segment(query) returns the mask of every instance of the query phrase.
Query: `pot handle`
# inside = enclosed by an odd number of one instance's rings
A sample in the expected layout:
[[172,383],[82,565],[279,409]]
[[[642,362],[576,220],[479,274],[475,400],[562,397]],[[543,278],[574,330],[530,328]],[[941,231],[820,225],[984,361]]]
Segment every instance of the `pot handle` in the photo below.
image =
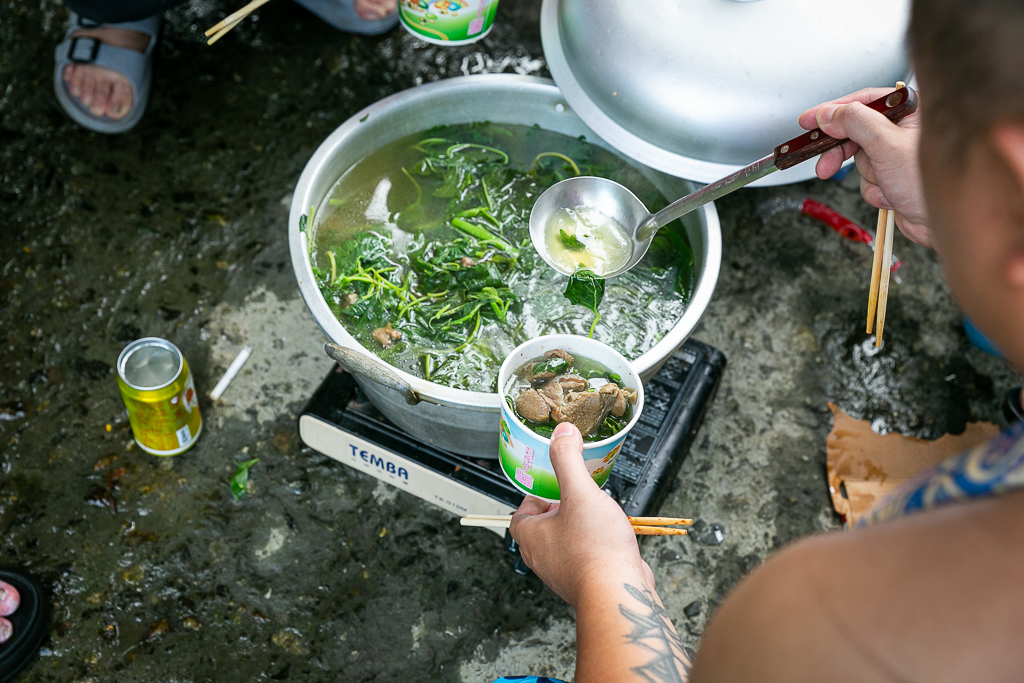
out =
[[356,351],[333,343],[326,343],[324,348],[327,355],[334,360],[345,370],[352,374],[357,374],[400,393],[409,405],[417,405],[421,400],[419,396],[408,383],[387,366]]

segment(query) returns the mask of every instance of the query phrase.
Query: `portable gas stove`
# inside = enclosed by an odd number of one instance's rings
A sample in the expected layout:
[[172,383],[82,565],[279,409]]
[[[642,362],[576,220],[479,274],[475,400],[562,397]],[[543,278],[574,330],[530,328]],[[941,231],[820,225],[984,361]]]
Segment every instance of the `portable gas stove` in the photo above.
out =
[[[459,516],[470,514],[512,514],[525,496],[508,481],[496,461],[459,456],[422,443],[393,425],[370,403],[351,375],[337,367],[327,376],[298,419],[300,439],[311,448]],[[646,403],[640,419],[628,435],[604,490],[632,517],[653,514],[662,503],[692,443],[718,387],[727,360],[721,352],[700,342],[687,340],[645,386]],[[517,554],[515,545],[506,531],[491,529],[500,535],[504,533],[508,549]],[[520,560],[515,569],[524,574],[525,567]]]

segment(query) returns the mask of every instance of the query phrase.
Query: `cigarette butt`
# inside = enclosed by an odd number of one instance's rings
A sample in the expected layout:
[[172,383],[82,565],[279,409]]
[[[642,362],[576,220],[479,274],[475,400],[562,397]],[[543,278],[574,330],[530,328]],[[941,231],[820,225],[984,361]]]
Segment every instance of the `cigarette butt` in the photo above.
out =
[[253,345],[245,345],[241,350],[229,366],[225,373],[210,393],[210,397],[214,400],[219,400],[230,384],[241,369],[253,351]]

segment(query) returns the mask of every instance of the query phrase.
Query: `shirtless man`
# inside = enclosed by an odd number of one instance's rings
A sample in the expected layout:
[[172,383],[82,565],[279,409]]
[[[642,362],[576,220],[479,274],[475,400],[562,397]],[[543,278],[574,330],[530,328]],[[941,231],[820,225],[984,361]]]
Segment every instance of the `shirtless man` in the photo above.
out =
[[[633,533],[621,510],[590,479],[580,457],[582,441],[571,425],[560,425],[553,435],[551,456],[564,496],[558,507],[527,498],[510,527],[528,565],[577,610],[577,683],[663,681],[725,682],[1014,681],[1024,678],[1024,429],[1019,424],[993,441],[911,481],[872,514],[877,525],[811,537],[785,548],[744,579],[715,613],[691,662],[656,594],[652,573],[640,556]],[[862,105],[887,91],[868,89],[802,114],[800,124],[852,141],[820,158],[817,169],[822,178],[835,173],[843,159],[855,154],[867,202],[897,211],[897,224],[909,239],[934,247],[942,261],[951,290],[967,314],[1018,368],[1024,368],[1024,54],[1024,5],[1017,0],[914,0],[909,39],[922,90],[922,112],[896,126]]]

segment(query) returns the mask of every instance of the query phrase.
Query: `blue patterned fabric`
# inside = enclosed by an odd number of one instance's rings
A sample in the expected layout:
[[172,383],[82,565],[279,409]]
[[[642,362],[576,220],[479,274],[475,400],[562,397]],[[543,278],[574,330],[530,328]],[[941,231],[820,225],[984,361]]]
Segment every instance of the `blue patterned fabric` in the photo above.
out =
[[858,526],[871,525],[956,502],[1001,494],[1024,488],[1024,423],[1018,423],[1008,428],[991,440],[945,461],[905,483],[875,506],[860,522]]

